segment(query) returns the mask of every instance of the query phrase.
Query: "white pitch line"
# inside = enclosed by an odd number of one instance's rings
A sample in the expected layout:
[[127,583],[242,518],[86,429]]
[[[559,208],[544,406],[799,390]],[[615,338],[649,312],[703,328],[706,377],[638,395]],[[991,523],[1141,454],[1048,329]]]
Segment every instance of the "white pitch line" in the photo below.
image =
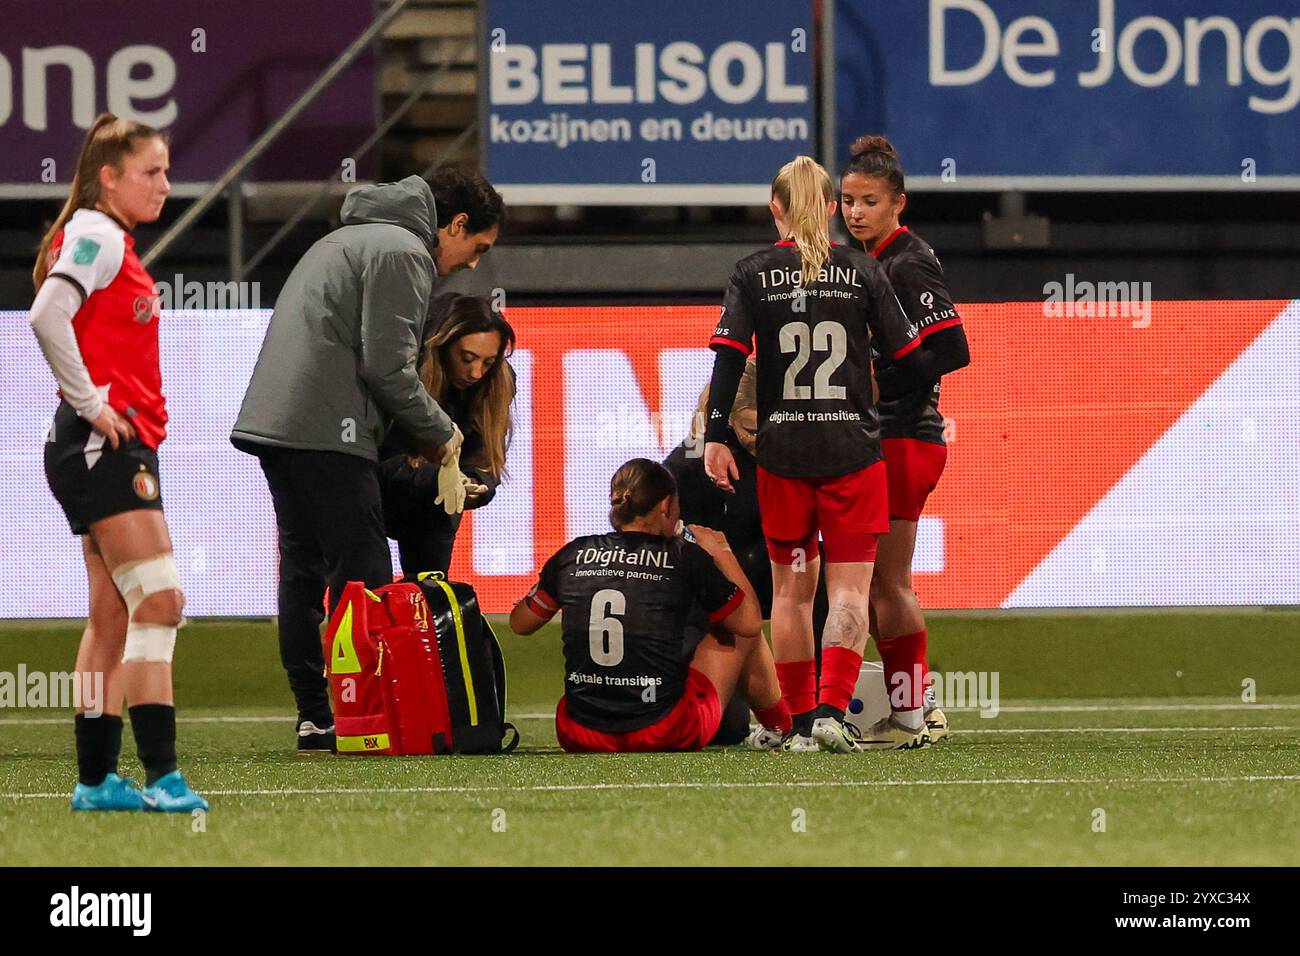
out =
[[[1182,711],[1239,711],[1300,710],[1300,703],[1266,703],[1244,704],[1171,704],[1020,706],[1000,706],[998,713],[1108,713]],[[294,715],[257,716],[219,716],[177,717],[177,723],[293,723]],[[71,714],[56,718],[22,718],[0,719],[0,728],[8,725],[25,726],[66,724]],[[509,720],[554,720],[554,711],[508,714]],[[980,712],[979,707],[945,707],[949,713]]]
[[1249,731],[1293,731],[1300,732],[1300,726],[1282,725],[1195,727],[1177,726],[1155,727],[1094,727],[1048,728],[961,729],[951,730],[952,735],[983,734],[1005,735],[1010,734],[1050,734],[1073,733],[1143,733]]
[[[1214,726],[1181,726],[1172,725],[1160,727],[1076,727],[1054,728],[988,728],[976,729],[958,728],[950,731],[955,737],[978,734],[1004,735],[1027,734],[1072,734],[1173,733],[1186,732],[1195,733],[1273,731],[1279,732],[1290,731],[1300,732],[1300,725]],[[205,717],[178,719],[178,723],[228,723],[291,722],[293,718],[252,716],[246,717]],[[61,725],[68,723],[66,719],[20,719],[0,721],[0,726]],[[536,719],[549,719],[554,715],[516,715],[513,720]]]
[[[1257,775],[1236,777],[1056,778],[856,781],[726,782],[658,782],[479,787],[459,786],[428,787],[326,788],[299,788],[244,790],[203,790],[206,796],[268,796],[418,794],[580,792],[591,791],[681,790],[712,789],[725,790],[811,788],[865,788],[888,787],[1035,785],[1103,785],[1136,784],[1300,782],[1300,775]],[[0,793],[0,799],[68,799],[68,793]]]
[[[1216,711],[1259,710],[1300,710],[1300,703],[1254,704],[1145,704],[1123,705],[1074,705],[1052,706],[1002,706],[998,708],[999,713],[1058,713],[1111,712],[1168,711],[1196,711],[1201,710]],[[956,712],[969,711],[981,711],[980,707],[953,707],[945,709]]]
[[[264,716],[245,716],[228,715],[222,716],[176,717],[177,723],[276,723],[294,724],[296,718],[292,715]],[[0,720],[0,727],[9,726],[59,725],[67,724],[72,716],[70,712],[66,716],[58,718],[21,718]]]
[[[1244,704],[1208,704],[1100,705],[1022,706],[999,706],[998,713],[1118,713],[1152,711],[1241,711],[1264,710],[1300,710],[1300,703]],[[554,711],[550,712],[509,715],[510,719],[554,719]],[[951,713],[978,713],[983,709],[979,707],[955,707],[943,706],[944,711]]]
[[[1244,704],[1211,704],[1095,705],[1027,706],[1000,706],[997,713],[1103,713],[1114,712],[1118,713],[1152,711],[1239,711],[1262,710],[1300,710],[1300,703]],[[553,719],[555,714],[551,712],[516,714],[509,715],[510,720]],[[943,707],[945,711],[951,713],[979,713],[983,709],[979,707]]]

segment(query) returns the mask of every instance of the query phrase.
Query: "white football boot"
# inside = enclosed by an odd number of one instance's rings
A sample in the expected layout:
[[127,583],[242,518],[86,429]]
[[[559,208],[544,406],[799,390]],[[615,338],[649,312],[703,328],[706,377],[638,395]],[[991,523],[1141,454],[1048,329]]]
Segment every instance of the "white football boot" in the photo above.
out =
[[784,752],[807,753],[819,752],[820,748],[816,740],[811,736],[807,736],[791,733],[784,738],[781,748]]
[[911,729],[900,723],[892,715],[878,721],[861,740],[860,745],[863,750],[904,750],[928,748],[931,744],[931,738],[924,725],[919,729]]
[[857,740],[857,729],[851,724],[847,724],[831,716],[817,718],[813,723],[812,736],[822,750],[837,753],[854,753],[860,750]]
[[781,751],[784,738],[779,732],[766,727],[760,723],[755,725],[743,742],[742,746],[746,749],[760,751]]
[[933,686],[927,688],[924,697],[924,716],[926,728],[929,733],[932,744],[938,744],[949,736],[950,731],[948,719],[943,711],[939,708]]
[[937,707],[925,714],[925,725],[932,744],[937,744],[949,737],[950,731],[948,719],[942,710]]

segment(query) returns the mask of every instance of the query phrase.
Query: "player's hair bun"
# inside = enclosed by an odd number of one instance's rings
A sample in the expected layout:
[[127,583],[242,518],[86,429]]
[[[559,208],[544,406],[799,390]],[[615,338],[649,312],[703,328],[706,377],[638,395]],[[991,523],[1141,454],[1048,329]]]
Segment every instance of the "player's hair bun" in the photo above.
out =
[[883,179],[895,197],[904,193],[905,179],[900,160],[893,144],[884,135],[872,134],[858,137],[850,147],[851,157],[841,172],[841,176],[854,175]]
[[890,141],[882,135],[875,134],[861,136],[854,141],[850,148],[850,155],[855,158],[870,153],[882,153],[888,156],[897,157],[896,149]]
[[615,530],[619,530],[636,519],[646,514],[659,503],[677,491],[676,482],[671,472],[660,463],[647,459],[640,458],[630,460],[620,467],[611,480],[609,521]]

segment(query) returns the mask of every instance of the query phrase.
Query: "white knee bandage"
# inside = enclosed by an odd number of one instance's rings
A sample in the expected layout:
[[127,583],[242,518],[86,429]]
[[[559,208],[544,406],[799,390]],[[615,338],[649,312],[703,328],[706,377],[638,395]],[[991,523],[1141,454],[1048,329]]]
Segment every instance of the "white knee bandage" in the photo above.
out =
[[153,623],[138,623],[133,619],[137,609],[149,595],[168,590],[180,590],[181,585],[178,571],[173,555],[168,553],[124,566],[113,573],[113,580],[128,609],[128,623],[123,661],[172,662],[178,627]]

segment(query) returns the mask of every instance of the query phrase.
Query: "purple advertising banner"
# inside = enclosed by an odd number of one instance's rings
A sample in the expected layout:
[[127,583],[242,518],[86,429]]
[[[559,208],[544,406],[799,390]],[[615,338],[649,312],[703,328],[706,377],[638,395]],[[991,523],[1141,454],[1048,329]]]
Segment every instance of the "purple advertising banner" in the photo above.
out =
[[[0,52],[0,184],[68,183],[79,145],[94,116],[105,110],[164,129],[170,134],[173,182],[196,182],[216,179],[366,28],[374,16],[373,0],[264,0],[249,4],[218,0],[55,0],[51,2],[5,2]],[[254,166],[247,178],[263,180],[317,180],[328,176],[375,127],[375,58],[371,48],[334,81]]]

